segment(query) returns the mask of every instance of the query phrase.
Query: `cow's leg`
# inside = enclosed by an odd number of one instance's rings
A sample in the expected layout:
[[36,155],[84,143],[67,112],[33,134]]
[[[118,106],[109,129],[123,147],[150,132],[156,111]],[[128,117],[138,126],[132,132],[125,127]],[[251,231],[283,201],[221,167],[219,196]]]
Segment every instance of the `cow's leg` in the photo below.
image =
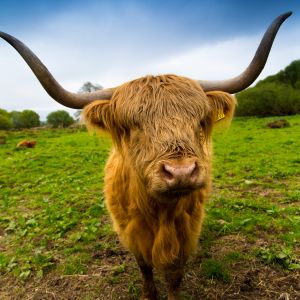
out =
[[180,286],[183,276],[183,268],[179,268],[181,269],[167,271],[165,274],[165,276],[168,288],[168,300],[177,300],[181,299],[180,296]]
[[136,258],[138,264],[143,276],[143,287],[141,300],[157,300],[157,291],[154,283],[153,276],[153,269],[151,266],[147,265],[143,259],[144,258]]

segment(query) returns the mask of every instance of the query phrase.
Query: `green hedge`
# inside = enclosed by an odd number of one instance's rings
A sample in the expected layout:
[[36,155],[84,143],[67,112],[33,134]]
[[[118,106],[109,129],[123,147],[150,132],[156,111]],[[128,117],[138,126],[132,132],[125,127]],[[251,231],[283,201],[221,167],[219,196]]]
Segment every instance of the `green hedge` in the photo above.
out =
[[300,114],[300,60],[295,60],[284,69],[274,75],[270,76],[263,80],[257,83],[255,87],[248,89],[237,94],[238,104],[236,115],[243,116],[266,116],[285,115]]
[[237,94],[238,106],[236,111],[236,115],[241,116],[267,116],[290,115],[296,114],[300,113],[300,90],[294,88],[287,84],[279,83],[274,83],[270,82],[262,85],[258,85],[254,88],[250,88]]

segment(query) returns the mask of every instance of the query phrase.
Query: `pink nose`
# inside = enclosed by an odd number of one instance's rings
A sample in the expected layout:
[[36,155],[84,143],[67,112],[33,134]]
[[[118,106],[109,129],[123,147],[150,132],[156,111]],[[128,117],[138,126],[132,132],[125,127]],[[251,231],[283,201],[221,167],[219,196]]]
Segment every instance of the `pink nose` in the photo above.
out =
[[190,162],[192,163],[178,164],[164,163],[162,166],[161,176],[164,181],[165,181],[170,188],[181,188],[190,187],[196,184],[197,180],[199,176],[199,168],[195,162]]

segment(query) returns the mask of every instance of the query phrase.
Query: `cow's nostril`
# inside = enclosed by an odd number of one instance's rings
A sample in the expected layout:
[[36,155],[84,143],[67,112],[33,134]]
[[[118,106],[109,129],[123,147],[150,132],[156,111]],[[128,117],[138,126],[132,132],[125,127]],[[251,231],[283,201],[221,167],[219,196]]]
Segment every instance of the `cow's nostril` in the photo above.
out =
[[197,164],[195,164],[193,169],[191,173],[191,176],[190,176],[192,180],[198,178],[199,174],[199,168]]
[[172,167],[169,166],[165,164],[163,164],[161,170],[161,174],[163,179],[167,181],[172,181],[174,178],[174,176],[172,172]]

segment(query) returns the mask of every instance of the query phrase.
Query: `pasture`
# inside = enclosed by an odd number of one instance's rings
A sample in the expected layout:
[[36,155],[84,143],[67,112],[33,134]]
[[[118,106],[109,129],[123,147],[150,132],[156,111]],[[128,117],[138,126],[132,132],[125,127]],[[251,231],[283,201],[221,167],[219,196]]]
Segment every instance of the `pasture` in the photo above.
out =
[[[0,299],[139,299],[142,279],[133,257],[120,244],[112,229],[103,200],[103,184],[104,166],[111,144],[109,136],[103,133],[99,138],[89,134],[84,130],[68,129],[5,132],[7,143],[0,146]],[[264,125],[275,118],[235,118],[230,129],[225,132],[217,130],[214,135],[213,191],[206,209],[206,217],[197,252],[189,262],[182,287],[184,299],[289,299],[300,299],[300,115],[285,117],[292,126],[279,129],[269,129]],[[22,139],[37,140],[37,146],[32,149],[16,149],[16,144]],[[157,283],[162,297],[163,280],[156,276]]]

